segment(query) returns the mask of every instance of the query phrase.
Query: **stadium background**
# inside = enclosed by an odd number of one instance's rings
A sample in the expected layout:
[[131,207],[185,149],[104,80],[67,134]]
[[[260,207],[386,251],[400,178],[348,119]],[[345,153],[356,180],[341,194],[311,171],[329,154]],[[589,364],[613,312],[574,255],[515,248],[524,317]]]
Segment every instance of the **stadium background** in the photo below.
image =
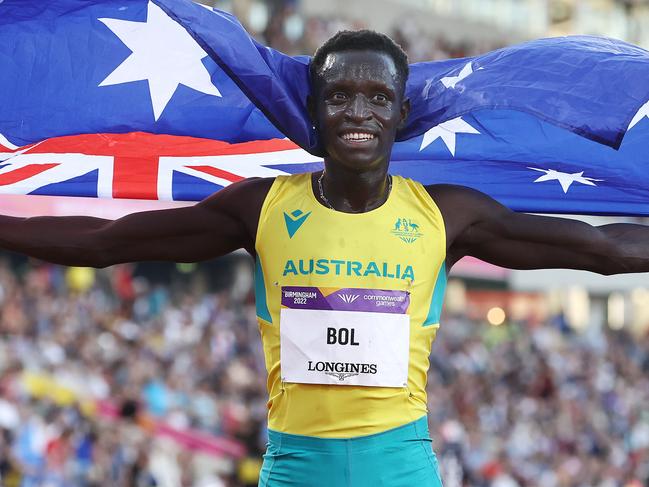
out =
[[[265,371],[255,319],[250,258],[240,253],[197,265],[151,264],[123,265],[101,270],[55,266],[0,251],[0,477],[2,486],[104,486],[227,487],[255,485],[265,442]],[[446,487],[648,487],[649,483],[649,280],[646,275],[605,278],[588,273],[561,271],[510,272],[467,258],[454,268],[449,284],[441,332],[433,348],[429,378],[430,424]],[[270,1],[238,0],[231,2],[203,2],[235,13],[260,41],[290,54],[310,53],[338,29],[368,27],[388,32],[406,48],[412,62],[478,54],[525,39],[574,33],[608,35],[649,47],[649,2],[642,0],[441,0]],[[0,196],[1,213],[25,216],[48,214],[88,214],[112,218],[129,212],[162,206],[152,202],[100,201],[68,198]],[[589,219],[597,225],[611,220]]]

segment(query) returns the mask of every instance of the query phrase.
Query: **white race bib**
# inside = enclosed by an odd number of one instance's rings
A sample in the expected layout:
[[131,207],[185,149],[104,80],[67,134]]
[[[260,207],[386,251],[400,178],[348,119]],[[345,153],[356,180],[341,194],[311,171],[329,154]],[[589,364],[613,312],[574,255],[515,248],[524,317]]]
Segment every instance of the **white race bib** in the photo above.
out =
[[283,287],[280,317],[280,355],[282,380],[286,382],[317,384],[372,386],[383,387],[403,387],[407,385],[409,354],[410,320],[407,312],[409,305],[409,293],[402,291],[359,289],[323,289],[312,287]]

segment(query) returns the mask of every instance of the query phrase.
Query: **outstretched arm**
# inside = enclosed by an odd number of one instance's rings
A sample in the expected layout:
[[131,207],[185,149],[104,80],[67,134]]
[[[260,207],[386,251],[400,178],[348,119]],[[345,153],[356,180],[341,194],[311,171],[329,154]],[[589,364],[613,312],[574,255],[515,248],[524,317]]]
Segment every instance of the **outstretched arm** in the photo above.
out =
[[635,224],[614,224],[595,227],[583,222],[564,218],[548,217],[513,212],[484,194],[467,188],[445,185],[428,186],[429,191],[440,207],[446,221],[449,259],[451,265],[465,255],[470,255],[503,267],[518,269],[562,268],[586,270],[606,275],[636,272],[649,272],[649,227]]
[[272,183],[272,179],[250,179],[231,185],[192,207],[134,213],[114,221],[90,217],[48,217],[20,218],[0,216],[0,248],[14,251],[55,263],[67,265],[102,267],[125,262],[156,260],[182,262],[195,262],[219,256],[243,247],[253,254],[259,213],[265,197]]

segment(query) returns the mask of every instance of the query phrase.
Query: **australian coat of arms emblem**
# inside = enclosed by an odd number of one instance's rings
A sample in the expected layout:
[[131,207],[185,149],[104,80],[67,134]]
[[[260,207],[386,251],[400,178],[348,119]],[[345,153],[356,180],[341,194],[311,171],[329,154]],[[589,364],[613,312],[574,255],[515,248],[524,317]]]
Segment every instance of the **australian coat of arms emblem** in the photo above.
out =
[[414,221],[410,219],[406,218],[397,218],[392,229],[391,233],[399,238],[403,241],[407,243],[412,243],[422,236],[419,225]]

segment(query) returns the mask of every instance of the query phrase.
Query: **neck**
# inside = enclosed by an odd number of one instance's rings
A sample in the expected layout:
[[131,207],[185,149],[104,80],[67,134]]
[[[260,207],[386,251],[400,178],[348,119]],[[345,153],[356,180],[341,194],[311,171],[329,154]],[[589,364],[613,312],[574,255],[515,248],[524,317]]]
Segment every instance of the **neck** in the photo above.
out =
[[[322,178],[322,188],[326,201],[322,201],[326,206],[327,200],[335,210],[347,213],[361,213],[370,211],[382,205],[387,199],[389,195],[389,183],[387,171],[387,165],[377,170],[360,173],[350,171],[346,168],[329,164],[325,160],[325,169]],[[315,195],[321,200],[317,181],[322,173],[316,173],[313,178]]]

